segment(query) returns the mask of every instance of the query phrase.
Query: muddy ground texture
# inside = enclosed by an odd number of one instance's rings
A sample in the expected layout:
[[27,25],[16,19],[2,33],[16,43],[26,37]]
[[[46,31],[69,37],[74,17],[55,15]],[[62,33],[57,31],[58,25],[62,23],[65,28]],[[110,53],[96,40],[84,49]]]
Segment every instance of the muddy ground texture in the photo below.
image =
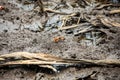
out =
[[[34,9],[34,1],[30,1],[31,4],[28,4],[28,2],[19,0],[0,0],[0,6],[4,6],[5,8],[4,10],[0,10],[0,54],[3,54],[15,52],[24,52],[22,51],[29,52],[39,52],[51,54],[62,58],[83,59],[120,59],[120,27],[116,27],[108,28],[105,27],[111,34],[103,39],[98,43],[93,41],[97,41],[95,37],[91,37],[94,38],[91,40],[83,38],[79,40],[78,36],[75,36],[75,33],[80,30],[89,26],[90,26],[87,22],[83,21],[86,25],[82,25],[78,27],[66,30],[58,30],[58,28],[56,28],[56,24],[57,26],[61,25],[61,22],[57,23],[57,20],[62,17],[64,16],[52,13],[48,13],[48,17],[46,17],[43,13],[42,16],[39,12],[39,8],[38,10]],[[38,69],[34,67],[30,68],[23,67],[9,68],[4,69],[0,69],[0,80],[83,80],[80,78],[84,78],[84,77],[89,75],[93,72],[96,71],[97,73],[91,80],[120,80],[120,68],[116,67],[111,68],[103,67],[80,68],[74,68],[76,67],[68,68],[66,69],[54,74],[51,74],[47,73],[41,69],[39,71]],[[55,6],[60,6],[59,12],[60,11],[70,13],[73,11],[77,11],[77,9],[71,9],[69,5],[73,3],[72,1],[67,0],[69,4],[67,4],[68,6],[67,8],[62,5],[58,5],[59,2],[60,4],[60,0],[52,0],[50,1],[45,1],[44,4],[50,7],[46,7],[48,8],[55,8]],[[65,38],[64,40],[61,40],[57,42],[54,41],[54,38],[60,36],[61,36]],[[120,15],[116,14],[118,15],[113,15],[115,16],[117,21],[120,21]],[[96,34],[98,32],[89,32],[87,37],[89,37],[94,36],[90,33],[94,33]],[[84,34],[85,37],[88,34]],[[84,80],[88,80],[90,79],[82,79]],[[105,36],[107,35],[103,34],[101,34]]]

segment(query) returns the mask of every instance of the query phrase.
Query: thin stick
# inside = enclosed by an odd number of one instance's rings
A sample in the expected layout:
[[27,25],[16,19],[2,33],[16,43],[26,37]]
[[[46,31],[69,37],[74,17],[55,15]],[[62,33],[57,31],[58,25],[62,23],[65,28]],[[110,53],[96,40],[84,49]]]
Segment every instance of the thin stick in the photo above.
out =
[[79,26],[79,24],[77,25],[68,26],[57,28],[60,30],[64,30],[68,29],[75,28]]

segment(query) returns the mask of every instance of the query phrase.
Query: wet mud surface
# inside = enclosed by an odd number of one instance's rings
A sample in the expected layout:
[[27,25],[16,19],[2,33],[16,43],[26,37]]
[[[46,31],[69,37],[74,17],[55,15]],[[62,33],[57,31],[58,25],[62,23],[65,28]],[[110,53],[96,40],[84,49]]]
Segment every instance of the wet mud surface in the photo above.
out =
[[[20,52],[24,51],[29,52],[37,52],[48,53],[62,58],[83,59],[120,59],[120,28],[116,28],[112,29],[111,34],[112,35],[106,38],[106,34],[105,36],[104,33],[93,31],[82,35],[87,37],[75,36],[74,34],[79,28],[67,30],[59,30],[54,26],[56,25],[60,25],[60,23],[56,24],[52,24],[52,23],[56,23],[57,19],[53,17],[53,18],[52,22],[48,21],[44,30],[42,29],[41,24],[45,22],[47,18],[44,16],[41,17],[39,14],[32,11],[33,7],[34,4],[27,5],[23,5],[24,1],[23,4],[16,0],[0,0],[0,5],[5,7],[5,10],[1,10],[0,13],[0,54],[3,54],[15,52]],[[66,69],[61,71],[56,74],[52,74],[44,73],[43,71],[35,69],[31,70],[31,68],[29,69],[18,67],[19,68],[9,69],[5,69],[7,70],[1,69],[0,72],[0,80],[83,80],[79,78],[81,78],[89,75],[94,71],[98,72],[97,73],[94,77],[94,79],[90,79],[90,80],[119,80],[120,78],[120,68],[115,67],[111,68],[103,67],[80,68],[74,68],[76,67],[68,68]],[[57,42],[54,41],[54,38],[60,36],[61,36],[65,38],[64,40],[61,40]],[[98,44],[96,43],[101,35],[103,35],[104,39]],[[87,27],[85,26],[81,26],[81,28]],[[49,27],[49,26],[53,26],[54,27]],[[85,80],[89,80],[89,79],[85,79]]]

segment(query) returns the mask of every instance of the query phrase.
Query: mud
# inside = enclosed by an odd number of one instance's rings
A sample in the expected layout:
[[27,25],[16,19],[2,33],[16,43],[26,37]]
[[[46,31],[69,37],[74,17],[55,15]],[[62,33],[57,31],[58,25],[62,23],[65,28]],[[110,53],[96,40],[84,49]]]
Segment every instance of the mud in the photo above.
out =
[[[78,37],[74,36],[74,33],[80,28],[59,31],[56,27],[56,25],[60,25],[60,23],[54,25],[53,23],[56,23],[57,19],[56,17],[60,16],[59,15],[55,17],[49,18],[53,21],[52,22],[48,21],[45,28],[43,30],[42,25],[42,23],[46,21],[47,18],[44,16],[40,16],[39,14],[32,11],[33,7],[34,4],[27,5],[23,5],[24,2],[20,4],[20,1],[12,0],[0,0],[0,6],[4,6],[6,10],[1,10],[0,13],[0,54],[4,54],[14,52],[24,51],[31,52],[38,52],[47,53],[60,57],[64,58],[83,59],[120,59],[120,28],[118,28],[114,27],[111,32],[111,36],[108,37],[103,40],[98,44],[94,43],[91,42],[91,38],[91,33],[85,34],[83,35],[88,35],[87,38],[90,38],[85,41],[83,39],[83,44],[80,39],[78,41]],[[29,69],[18,67],[19,68],[7,69],[1,69],[0,72],[0,80],[80,80],[82,79],[78,79],[84,77],[90,74],[94,71],[96,71],[99,73],[94,76],[94,80],[119,80],[120,78],[120,68],[115,67],[111,68],[103,67],[80,68],[76,68],[74,67],[63,70],[56,74],[48,74],[43,72],[43,71],[35,69]],[[65,40],[57,42],[58,43],[54,42],[54,38],[58,36],[62,36],[66,39]],[[93,36],[94,41],[96,37]],[[83,28],[87,26],[81,26]]]

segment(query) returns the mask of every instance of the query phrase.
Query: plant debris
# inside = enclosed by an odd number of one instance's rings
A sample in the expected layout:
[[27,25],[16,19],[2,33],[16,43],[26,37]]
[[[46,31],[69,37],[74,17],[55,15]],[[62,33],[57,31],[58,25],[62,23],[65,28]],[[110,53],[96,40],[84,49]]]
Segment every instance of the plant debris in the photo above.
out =
[[[99,1],[100,0],[95,0],[95,3],[93,0],[93,2],[89,0],[85,1],[85,0],[78,1],[74,1],[75,4],[78,4],[79,8],[78,7],[74,7],[70,4],[69,4],[65,1],[61,1],[59,5],[63,3],[64,2],[65,5],[72,8],[72,9],[76,9],[77,8],[78,10],[70,12],[71,13],[63,12],[58,11],[62,8],[57,8],[57,5],[55,8],[51,9],[45,8],[46,7],[44,1],[40,0],[38,0],[38,5],[40,8],[41,9],[37,12],[40,12],[42,14],[43,12],[47,14],[50,13],[61,15],[62,15],[64,16],[57,21],[55,22],[61,22],[61,25],[57,25],[55,26],[59,29],[57,30],[65,30],[74,29],[80,27],[81,25],[85,26],[87,25],[83,23],[89,23],[91,27],[90,26],[90,30],[86,29],[88,28],[84,29],[84,28],[79,31],[77,31],[79,32],[74,34],[79,34],[84,31],[87,32],[92,31],[97,29],[95,28],[98,27],[100,28],[96,30],[98,31],[101,29],[103,30],[104,28],[104,26],[109,28],[114,27],[120,27],[120,23],[115,20],[115,18],[113,21],[112,15],[119,14],[120,14],[119,6],[120,8],[120,6],[116,4],[115,5],[116,1],[110,1],[106,0],[106,1],[101,0]],[[113,9],[109,10],[108,8],[110,7],[111,8],[113,7]],[[104,33],[108,36],[109,36],[106,32]],[[115,7],[117,8],[114,9],[114,7]],[[54,41],[56,42],[55,39]],[[117,3],[119,4],[119,2]],[[45,22],[44,24],[46,24]]]
[[[100,80],[114,80],[112,79],[119,80],[120,78],[119,74],[120,72],[120,60],[119,56],[120,50],[119,44],[120,46],[120,1],[118,0],[8,0],[0,0],[0,58],[0,75],[1,79],[8,80],[12,80],[16,79],[23,80]],[[52,74],[56,72],[58,74]],[[50,75],[47,74],[50,73]]]
[[[95,65],[100,66],[120,66],[120,61],[119,59],[115,60],[114,59],[108,60],[110,59],[106,60],[108,59],[104,60],[91,60],[83,59],[79,60],[69,59],[65,59],[57,57],[47,54],[40,53],[36,53],[20,52],[17,52],[8,54],[2,55],[0,55],[0,67],[6,66],[21,65],[37,65],[44,68],[45,67],[49,69],[51,69],[56,72],[57,72],[57,68],[57,67],[64,66],[63,67],[69,66],[67,67],[72,66],[79,66],[86,65],[86,67],[89,66],[87,67],[94,65],[92,66],[97,66]],[[53,66],[58,66],[56,67]]]

